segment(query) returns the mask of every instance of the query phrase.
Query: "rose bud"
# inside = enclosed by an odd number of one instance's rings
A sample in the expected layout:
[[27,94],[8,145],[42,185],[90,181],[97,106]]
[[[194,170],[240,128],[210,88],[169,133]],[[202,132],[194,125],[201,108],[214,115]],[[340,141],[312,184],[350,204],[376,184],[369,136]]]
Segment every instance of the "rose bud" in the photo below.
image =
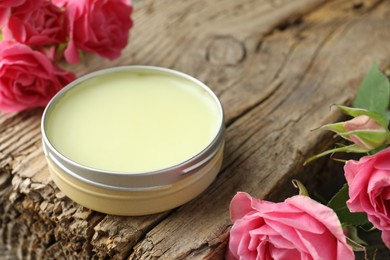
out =
[[390,142],[390,133],[387,127],[387,121],[380,115],[369,112],[367,112],[372,114],[372,116],[365,114],[361,114],[348,121],[325,125],[321,128],[332,131],[344,138],[352,142],[357,146],[361,148],[366,152],[374,149],[385,144]]
[[359,146],[370,150],[374,149],[386,143],[389,139],[389,131],[373,119],[366,115],[360,115],[348,121],[344,122],[344,127],[346,131],[345,133],[341,134]]

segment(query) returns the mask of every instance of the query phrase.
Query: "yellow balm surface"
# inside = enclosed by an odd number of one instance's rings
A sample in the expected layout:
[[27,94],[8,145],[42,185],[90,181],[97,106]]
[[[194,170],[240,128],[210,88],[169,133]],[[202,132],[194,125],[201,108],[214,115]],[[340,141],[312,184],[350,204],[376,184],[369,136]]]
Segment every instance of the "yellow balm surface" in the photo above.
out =
[[187,160],[199,153],[209,145],[216,136],[222,123],[222,117],[218,106],[212,95],[192,81],[173,75],[161,73],[120,71],[94,77],[84,81],[69,90],[58,101],[48,115],[46,126],[47,135],[50,142],[62,155],[82,165],[102,170],[122,172],[144,172],[162,169],[174,166]]

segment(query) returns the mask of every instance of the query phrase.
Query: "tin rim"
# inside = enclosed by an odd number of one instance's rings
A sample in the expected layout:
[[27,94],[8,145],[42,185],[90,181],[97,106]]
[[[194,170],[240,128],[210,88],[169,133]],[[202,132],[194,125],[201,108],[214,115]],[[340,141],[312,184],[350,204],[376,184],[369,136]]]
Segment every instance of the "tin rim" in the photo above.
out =
[[[46,107],[42,116],[41,126],[43,149],[46,156],[54,162],[64,172],[81,181],[99,187],[118,190],[136,190],[161,188],[181,180],[185,178],[203,166],[215,156],[224,143],[225,132],[224,115],[222,104],[216,95],[209,87],[199,80],[185,73],[170,69],[161,67],[139,65],[141,66],[130,65],[104,69],[87,74],[77,79],[66,86],[52,98]],[[220,113],[220,126],[218,131],[211,142],[202,150],[187,160],[172,166],[152,171],[138,172],[132,172],[112,171],[95,168],[81,164],[70,159],[59,152],[52,144],[46,134],[46,127],[47,117],[58,100],[71,89],[84,81],[94,77],[120,71],[133,71],[158,72],[183,78],[193,82],[208,93],[212,98],[216,104]]]

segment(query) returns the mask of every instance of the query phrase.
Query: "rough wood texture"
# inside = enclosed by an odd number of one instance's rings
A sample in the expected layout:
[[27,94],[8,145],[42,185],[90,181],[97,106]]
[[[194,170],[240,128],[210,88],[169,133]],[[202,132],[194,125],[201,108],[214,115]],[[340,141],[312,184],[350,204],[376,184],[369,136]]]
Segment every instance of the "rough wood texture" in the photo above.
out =
[[246,191],[257,197],[281,200],[292,194],[291,178],[298,177],[307,184],[318,181],[316,173],[323,167],[321,160],[307,167],[302,166],[303,161],[310,155],[332,144],[331,136],[320,131],[310,131],[320,125],[341,119],[340,112],[328,109],[330,104],[347,104],[353,99],[357,85],[373,61],[383,67],[390,63],[390,1],[368,0],[351,1],[339,0],[332,1],[310,0],[244,0],[238,1],[214,0],[162,1],[145,0],[137,2],[134,15],[135,27],[132,31],[131,42],[120,59],[112,62],[89,56],[85,63],[70,68],[82,75],[101,68],[129,64],[145,64],[169,67],[191,74],[208,84],[219,96],[225,108],[227,127],[227,140],[223,169],[214,183],[200,196],[184,206],[162,214],[140,217],[117,217],[94,212],[71,201],[59,191],[49,177],[41,146],[39,125],[42,109],[8,115],[0,114],[0,240],[23,259],[87,259],[91,258],[136,259],[214,259],[223,258],[230,225],[228,210],[230,200],[237,191]]

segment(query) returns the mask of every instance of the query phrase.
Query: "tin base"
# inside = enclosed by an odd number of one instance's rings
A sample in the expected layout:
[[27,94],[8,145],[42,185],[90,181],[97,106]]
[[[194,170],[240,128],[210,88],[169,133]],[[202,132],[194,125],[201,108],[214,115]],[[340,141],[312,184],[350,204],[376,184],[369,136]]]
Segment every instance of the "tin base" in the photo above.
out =
[[47,157],[48,167],[52,177],[57,186],[72,200],[88,208],[101,212],[114,215],[133,216],[147,215],[162,212],[179,206],[193,199],[206,189],[212,183],[219,171],[222,163],[223,145],[211,160],[201,168],[187,177],[173,184],[160,187],[153,187],[140,190],[113,190],[95,186],[82,182],[67,174],[55,165],[51,159]]

